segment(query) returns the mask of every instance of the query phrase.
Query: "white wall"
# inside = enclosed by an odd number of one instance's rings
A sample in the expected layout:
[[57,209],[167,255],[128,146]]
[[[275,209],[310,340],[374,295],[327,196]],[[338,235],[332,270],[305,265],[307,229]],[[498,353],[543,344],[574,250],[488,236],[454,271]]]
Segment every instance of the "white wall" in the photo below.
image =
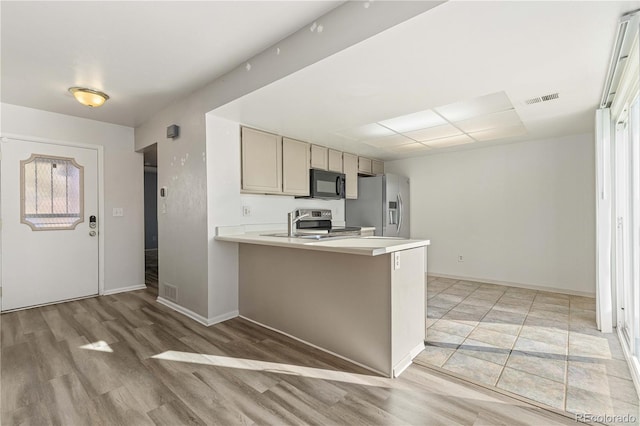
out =
[[[411,237],[430,239],[428,271],[434,273],[478,280],[496,281],[525,286],[538,286],[560,291],[595,294],[595,173],[593,133],[555,139],[531,141],[394,161],[385,163],[386,171],[406,175],[411,179]],[[464,256],[464,262],[458,262],[458,255]]]
[[209,250],[208,265],[208,288],[209,318],[224,317],[231,317],[238,314],[238,245],[234,243],[219,242],[214,240],[216,226],[233,225],[239,224],[238,217],[241,213],[241,203],[239,191],[240,185],[240,149],[234,141],[239,140],[239,127],[236,123],[215,117],[211,114],[206,114],[207,177],[208,243]]
[[[209,318],[217,318],[228,317],[238,310],[238,263],[237,244],[214,241],[216,226],[231,226],[243,224],[269,224],[280,225],[280,229],[286,227],[287,213],[298,207],[315,207],[332,209],[335,221],[344,221],[344,200],[297,199],[291,196],[240,194],[241,179],[240,146],[240,123],[217,117],[212,113],[208,113],[206,119],[207,161],[207,188],[209,255]],[[251,216],[242,216],[242,206],[250,206]]]
[[251,209],[251,217],[239,217],[238,220],[243,224],[283,224],[286,228],[286,223],[287,213],[299,208],[319,208],[332,210],[332,217],[334,222],[344,222],[345,202],[343,200],[302,199],[291,196],[242,194],[240,198],[242,206],[249,206]]
[[[7,104],[1,104],[2,122],[2,133],[78,143],[104,146],[104,204],[106,217],[102,218],[102,235],[105,247],[105,275],[104,290],[110,291],[144,284],[143,155],[134,151],[134,132],[132,128]],[[124,217],[115,217],[111,215],[113,207],[122,207],[124,212]]]

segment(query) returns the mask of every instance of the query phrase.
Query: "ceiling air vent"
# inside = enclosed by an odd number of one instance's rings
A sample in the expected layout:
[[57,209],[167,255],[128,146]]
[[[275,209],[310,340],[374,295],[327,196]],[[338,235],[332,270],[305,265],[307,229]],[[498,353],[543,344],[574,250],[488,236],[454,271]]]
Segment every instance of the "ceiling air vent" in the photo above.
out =
[[550,101],[559,98],[559,93],[552,93],[554,94],[550,94],[542,96],[531,98],[524,101],[527,105],[535,104],[537,103]]

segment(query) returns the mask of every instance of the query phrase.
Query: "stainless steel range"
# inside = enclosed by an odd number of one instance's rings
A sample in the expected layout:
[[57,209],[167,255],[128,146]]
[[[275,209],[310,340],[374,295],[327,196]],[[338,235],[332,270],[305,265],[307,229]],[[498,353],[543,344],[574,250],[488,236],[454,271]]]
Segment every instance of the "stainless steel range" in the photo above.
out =
[[343,237],[360,236],[361,232],[361,227],[349,227],[333,226],[331,209],[296,209],[288,214],[288,229],[286,233],[263,234],[263,236],[282,237],[316,239],[321,239],[335,237]]
[[349,236],[360,235],[361,227],[337,227],[332,225],[332,213],[330,209],[297,209],[291,213],[292,221],[295,225],[294,233],[298,235],[316,235],[339,236]]

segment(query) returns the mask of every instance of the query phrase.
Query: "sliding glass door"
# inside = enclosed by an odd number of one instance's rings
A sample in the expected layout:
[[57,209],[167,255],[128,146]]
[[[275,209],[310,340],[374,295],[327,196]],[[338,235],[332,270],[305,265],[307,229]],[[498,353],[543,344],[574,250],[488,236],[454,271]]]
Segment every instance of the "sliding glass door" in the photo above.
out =
[[633,354],[637,358],[640,354],[640,105],[638,96],[635,97],[630,110],[629,119],[630,126],[628,136],[627,148],[629,156],[628,171],[629,193],[628,197],[629,211],[629,225],[628,235],[630,248],[629,267],[631,275],[626,283],[624,296],[625,304],[623,320],[623,334]]
[[621,337],[633,356],[637,358],[640,353],[640,201],[640,108],[637,95],[630,106],[624,109],[617,119],[616,131],[614,143],[614,188],[615,198],[614,209],[615,225],[614,266],[616,299],[616,321]]
[[596,206],[598,215],[597,288],[598,294],[597,305],[599,326],[604,331],[611,331],[611,324],[615,327],[631,367],[635,382],[640,383],[640,104],[638,99],[640,90],[640,11],[631,11],[620,18],[615,42],[604,90],[596,117],[596,147],[598,195]]

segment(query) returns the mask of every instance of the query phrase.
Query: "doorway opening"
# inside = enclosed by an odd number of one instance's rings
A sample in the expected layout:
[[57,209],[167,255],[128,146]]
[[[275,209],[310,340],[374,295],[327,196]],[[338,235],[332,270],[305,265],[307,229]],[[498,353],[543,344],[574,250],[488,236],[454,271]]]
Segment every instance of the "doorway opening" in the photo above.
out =
[[158,232],[157,209],[157,144],[153,144],[143,151],[144,157],[144,208],[145,230],[145,283],[148,288],[153,289],[157,292],[158,286]]

